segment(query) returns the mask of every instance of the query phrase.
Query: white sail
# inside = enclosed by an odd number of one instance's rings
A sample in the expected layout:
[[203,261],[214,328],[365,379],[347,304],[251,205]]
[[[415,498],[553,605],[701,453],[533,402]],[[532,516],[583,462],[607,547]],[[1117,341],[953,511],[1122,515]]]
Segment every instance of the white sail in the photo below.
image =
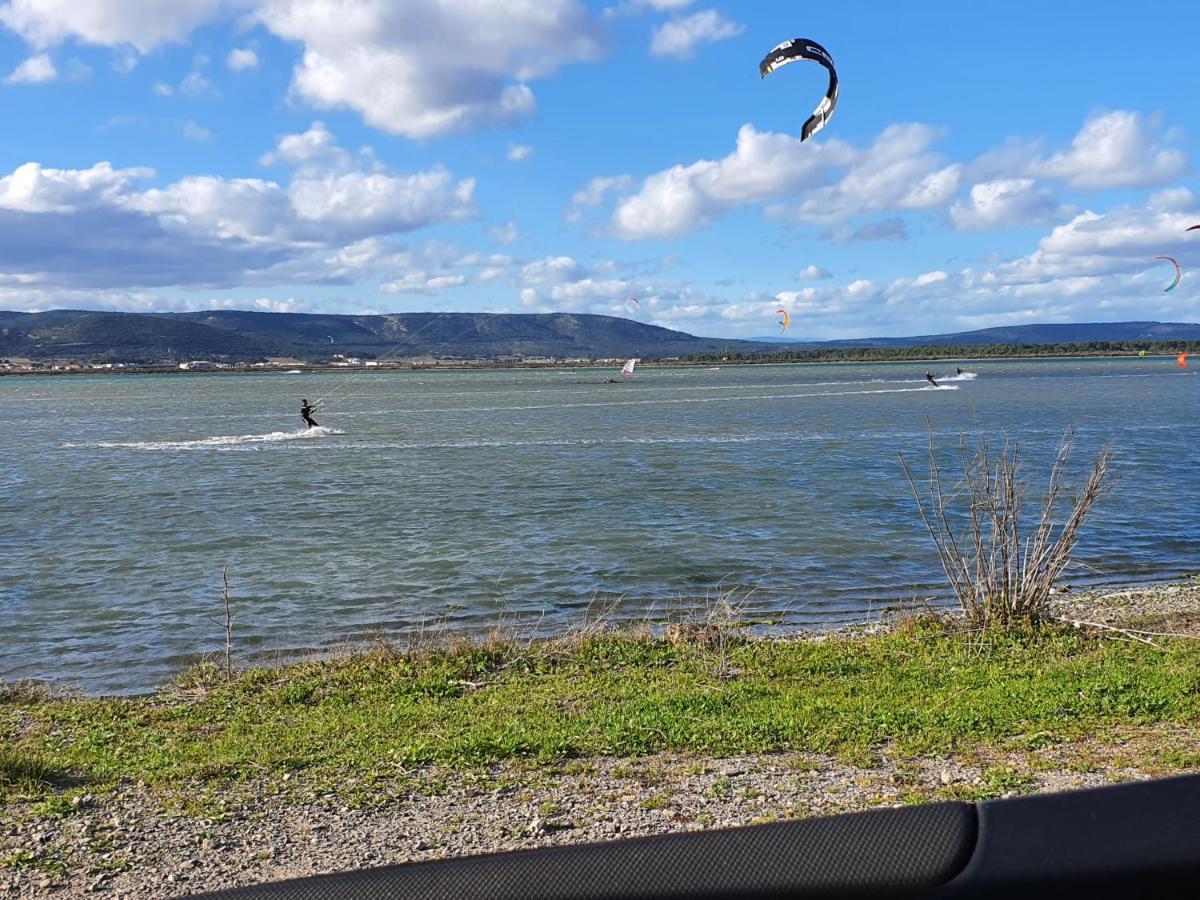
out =
[[634,372],[636,364],[639,360],[636,358],[630,358],[624,365],[621,371],[622,376],[631,376]]

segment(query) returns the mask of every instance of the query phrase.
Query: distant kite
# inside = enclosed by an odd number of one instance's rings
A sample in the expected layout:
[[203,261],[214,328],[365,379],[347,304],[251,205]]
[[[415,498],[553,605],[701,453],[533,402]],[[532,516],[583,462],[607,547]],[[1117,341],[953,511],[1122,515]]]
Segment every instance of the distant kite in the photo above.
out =
[[766,55],[759,64],[760,76],[764,78],[783,65],[800,60],[814,61],[825,67],[830,75],[825,96],[802,127],[801,138],[802,143],[825,126],[835,110],[838,100],[839,86],[837,73],[831,55],[819,44],[807,38],[797,38],[780,43]]
[[790,325],[790,314],[785,308],[780,308],[776,310],[776,314],[781,314],[783,318],[780,323],[781,327],[781,333],[785,332]]
[[640,302],[636,296],[630,295],[627,299],[627,303],[636,309],[640,310]]
[[1200,229],[1200,224],[1195,225],[1191,226],[1190,227],[1185,230],[1187,231],[1196,230]]
[[1175,288],[1181,280],[1182,272],[1180,265],[1174,258],[1167,256],[1157,256],[1153,259],[1169,261],[1174,265],[1176,272],[1174,280],[1168,287],[1164,288],[1164,292],[1169,292]]
[[1187,358],[1190,353],[1183,352],[1178,354],[1176,362],[1177,366],[1185,368],[1188,366]]

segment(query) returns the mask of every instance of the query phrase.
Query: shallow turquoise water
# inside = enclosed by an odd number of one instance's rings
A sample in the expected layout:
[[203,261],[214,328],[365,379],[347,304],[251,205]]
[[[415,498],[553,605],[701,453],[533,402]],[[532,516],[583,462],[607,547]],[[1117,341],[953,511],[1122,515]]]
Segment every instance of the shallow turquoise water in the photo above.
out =
[[[433,627],[484,629],[502,617],[559,629],[604,604],[618,617],[661,619],[734,590],[751,612],[791,625],[818,626],[860,619],[883,604],[944,593],[937,563],[897,464],[900,448],[921,465],[928,418],[939,446],[951,451],[962,432],[1007,430],[1021,437],[1033,473],[1040,473],[1068,423],[1078,427],[1078,463],[1104,444],[1117,449],[1115,490],[1084,535],[1075,582],[1177,576],[1200,561],[1200,481],[1196,446],[1199,379],[1166,359],[972,362],[976,377],[929,390],[921,377],[927,363],[639,370],[637,379],[602,384],[614,371],[552,371],[0,378],[0,677],[66,680],[93,692],[151,690],[200,653],[221,647],[221,568],[228,563],[238,652],[244,659]],[[300,434],[299,397],[329,397],[318,419],[336,433]]]

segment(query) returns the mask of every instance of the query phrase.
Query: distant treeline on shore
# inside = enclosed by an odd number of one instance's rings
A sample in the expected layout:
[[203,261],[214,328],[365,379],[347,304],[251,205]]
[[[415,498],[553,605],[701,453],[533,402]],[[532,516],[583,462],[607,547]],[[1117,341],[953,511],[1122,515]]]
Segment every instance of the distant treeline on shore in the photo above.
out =
[[788,349],[770,353],[720,352],[695,353],[680,357],[681,361],[696,362],[771,363],[813,361],[875,361],[959,358],[1004,358],[1115,355],[1129,355],[1144,352],[1148,355],[1173,355],[1183,352],[1200,354],[1200,340],[1152,341],[1106,341],[1098,340],[1044,344],[1022,343],[994,344],[947,344],[904,347],[853,347],[806,349]]

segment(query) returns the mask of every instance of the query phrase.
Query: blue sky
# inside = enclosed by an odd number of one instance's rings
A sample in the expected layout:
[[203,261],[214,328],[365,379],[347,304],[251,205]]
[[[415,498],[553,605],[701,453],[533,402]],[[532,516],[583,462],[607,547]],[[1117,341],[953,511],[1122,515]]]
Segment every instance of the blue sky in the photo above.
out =
[[[1200,210],[1194,168],[1200,88],[1193,50],[1200,14],[1195,3],[878,2],[713,4],[700,0],[407,0],[0,0],[0,113],[8,124],[0,150],[0,309],[68,308],[170,311],[220,307],[322,312],[448,311],[585,312],[620,315],[708,336],[776,334],[776,308],[792,311],[791,338],[826,338],[942,332],[1016,322],[1200,319],[1192,264],[1200,265]],[[800,127],[825,91],[824,69],[801,62],[760,81],[756,63],[768,49],[791,36],[818,39],[837,61],[842,98],[828,127],[801,144]],[[1150,259],[1163,254],[1179,257],[1186,276],[1169,295],[1170,266]]]

